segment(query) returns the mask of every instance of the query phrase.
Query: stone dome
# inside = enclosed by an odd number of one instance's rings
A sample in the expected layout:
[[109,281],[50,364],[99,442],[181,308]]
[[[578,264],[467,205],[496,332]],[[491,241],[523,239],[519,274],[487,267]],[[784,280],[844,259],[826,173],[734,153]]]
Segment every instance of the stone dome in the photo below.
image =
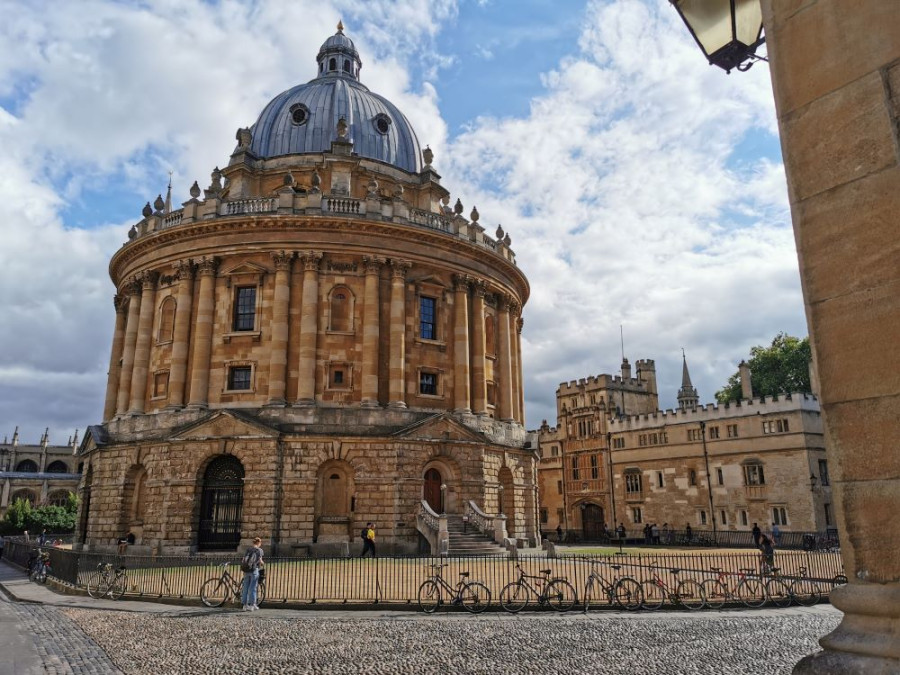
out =
[[338,32],[323,43],[317,55],[318,76],[310,82],[296,86],[276,96],[264,109],[252,129],[251,151],[259,157],[268,158],[296,154],[330,152],[332,142],[338,140],[337,127],[343,117],[348,127],[346,139],[353,143],[353,152],[359,156],[384,162],[411,173],[417,173],[422,169],[421,150],[416,134],[406,117],[393,103],[369,90],[358,79],[362,63],[352,40],[343,34],[343,26],[339,23]]

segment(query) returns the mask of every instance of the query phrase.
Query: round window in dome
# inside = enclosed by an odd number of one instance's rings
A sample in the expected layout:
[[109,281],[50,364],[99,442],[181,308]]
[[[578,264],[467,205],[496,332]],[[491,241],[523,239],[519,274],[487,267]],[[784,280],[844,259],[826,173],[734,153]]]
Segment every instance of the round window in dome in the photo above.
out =
[[375,128],[378,132],[382,134],[386,134],[389,132],[391,124],[391,119],[387,115],[382,113],[376,116],[373,121]]
[[290,108],[291,120],[294,125],[301,125],[306,124],[309,118],[309,110],[304,104],[295,104]]

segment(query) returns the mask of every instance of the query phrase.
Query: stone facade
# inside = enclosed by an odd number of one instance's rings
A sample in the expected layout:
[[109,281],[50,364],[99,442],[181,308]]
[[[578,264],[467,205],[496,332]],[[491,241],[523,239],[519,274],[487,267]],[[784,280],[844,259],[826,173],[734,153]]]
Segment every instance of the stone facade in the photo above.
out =
[[17,426],[10,441],[7,436],[0,445],[0,519],[4,516],[9,505],[17,499],[25,499],[35,505],[62,505],[66,503],[69,493],[77,490],[83,463],[74,455],[78,445],[78,432],[64,445],[49,445],[49,430],[45,430],[38,445],[19,444],[19,432]]
[[[558,526],[596,536],[603,524],[611,529],[621,523],[630,531],[640,530],[646,523],[668,524],[670,528],[727,531],[749,531],[755,522],[765,529],[777,523],[783,531],[823,531],[835,525],[819,402],[812,394],[786,394],[775,398],[745,399],[734,404],[697,406],[658,411],[653,361],[638,361],[638,377],[631,378],[627,360],[621,377],[605,375],[562,384],[557,392],[558,426],[542,425],[539,435],[539,471],[541,526],[546,532]],[[693,391],[685,364],[682,392]]]
[[[426,148],[421,171],[412,174],[384,158],[355,153],[354,136],[367,140],[372,129],[336,104],[334,126],[307,109],[285,123],[333,138],[322,151],[263,157],[253,153],[254,134],[266,133],[267,112],[252,129],[241,129],[227,169],[214,171],[203,199],[196,183],[182,209],[174,210],[159,196],[110,263],[117,309],[103,424],[90,428],[80,451],[87,464],[79,535],[86,548],[105,548],[131,529],[141,546],[163,552],[235,547],[258,534],[279,551],[356,544],[361,526],[373,520],[382,549],[410,552],[422,547],[415,517],[424,499],[432,510],[462,515],[470,500],[488,514],[499,512],[498,493],[509,499],[506,524],[514,536],[533,540],[537,532],[534,492],[534,451],[525,448],[519,316],[530,289],[503,232],[487,235],[474,208],[468,220],[458,199],[454,209]],[[327,71],[329,55],[342,51],[359,61],[351,42],[339,31],[320,52],[320,72]],[[352,69],[323,75],[309,84],[321,87],[338,82],[362,90]],[[387,139],[404,118],[382,124],[384,113],[374,119]],[[377,155],[379,146],[368,140],[359,149]],[[233,528],[228,542],[219,541],[222,528]],[[230,472],[231,488],[214,486]],[[303,97],[303,86],[285,93]]]

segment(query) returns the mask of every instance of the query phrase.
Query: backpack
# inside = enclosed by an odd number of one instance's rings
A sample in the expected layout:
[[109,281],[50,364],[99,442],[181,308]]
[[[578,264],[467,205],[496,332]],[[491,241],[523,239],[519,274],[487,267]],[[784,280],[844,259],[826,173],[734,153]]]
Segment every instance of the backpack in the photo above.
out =
[[250,547],[247,551],[241,561],[240,566],[241,571],[245,573],[253,572],[257,566],[258,557],[255,549]]

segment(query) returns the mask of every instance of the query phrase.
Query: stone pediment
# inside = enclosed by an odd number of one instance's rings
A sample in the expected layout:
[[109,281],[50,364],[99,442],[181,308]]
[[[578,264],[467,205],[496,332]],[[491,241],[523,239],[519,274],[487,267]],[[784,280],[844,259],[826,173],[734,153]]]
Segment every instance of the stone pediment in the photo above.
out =
[[254,275],[263,275],[267,274],[271,271],[263,266],[253,262],[245,261],[239,263],[235,266],[221,271],[221,276]]
[[214,438],[274,438],[279,436],[279,432],[272,427],[236,414],[230,411],[219,411],[213,413],[208,417],[184,427],[171,436],[171,440],[202,440]]
[[474,442],[483,443],[487,440],[482,434],[465,426],[448,414],[442,413],[425,419],[395,432],[392,436],[411,439]]
[[100,425],[91,425],[86,429],[84,437],[78,447],[76,454],[80,455],[89,453],[106,443],[107,437],[105,429]]

